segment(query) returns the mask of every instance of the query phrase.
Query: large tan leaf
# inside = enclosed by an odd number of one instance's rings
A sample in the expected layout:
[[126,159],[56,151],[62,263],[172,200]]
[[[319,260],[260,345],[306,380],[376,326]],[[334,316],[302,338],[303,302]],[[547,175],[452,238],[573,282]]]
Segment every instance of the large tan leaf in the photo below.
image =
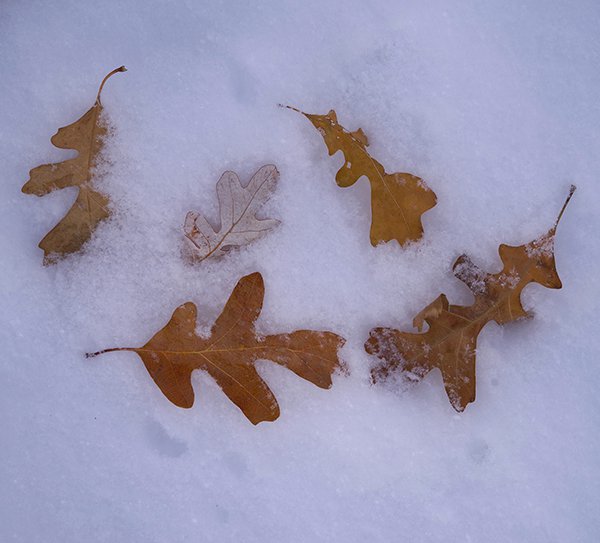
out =
[[44,164],[31,170],[29,179],[22,189],[24,193],[42,196],[54,190],[69,187],[78,187],[79,191],[76,200],[65,216],[39,243],[39,247],[44,250],[44,264],[50,264],[67,254],[77,252],[90,237],[99,222],[109,216],[108,197],[93,188],[92,178],[102,147],[107,128],[102,119],[102,106],[100,98],[103,86],[109,77],[116,73],[126,71],[126,67],[122,66],[106,75],[101,84],[94,105],[78,120],[72,124],[61,128],[50,140],[57,148],[78,150],[78,154],[76,158],[53,164]]
[[420,379],[435,367],[441,370],[446,391],[452,406],[458,411],[463,411],[467,405],[475,400],[476,388],[475,362],[477,338],[484,325],[493,320],[500,325],[529,316],[521,304],[521,291],[532,281],[549,288],[559,289],[562,285],[555,266],[554,241],[557,225],[575,189],[571,186],[571,191],[553,227],[546,233],[530,243],[515,247],[502,244],[499,248],[499,254],[503,263],[503,269],[499,273],[490,274],[480,269],[465,255],[460,256],[453,265],[454,274],[469,287],[474,297],[474,303],[469,306],[450,305],[445,295],[441,295],[415,317],[412,325],[421,331],[425,322],[430,327],[426,332],[415,334],[388,328],[376,328],[370,331],[370,337],[365,344],[366,351],[380,358],[381,362],[372,372],[373,382],[382,381],[392,374],[400,372],[412,379]]
[[187,239],[191,242],[193,250],[192,256],[194,260],[201,261],[211,257],[217,257],[226,254],[230,248],[245,245],[262,237],[279,224],[279,220],[271,219],[257,219],[256,214],[266,202],[275,188],[279,177],[279,173],[274,165],[264,165],[255,173],[246,187],[242,186],[239,178],[235,172],[228,171],[223,174],[217,183],[217,193],[220,209],[220,229],[216,232],[202,214],[190,211],[186,217],[184,225],[184,232]]
[[332,155],[341,150],[344,156],[344,163],[337,173],[336,182],[341,187],[350,187],[363,175],[369,179],[371,187],[371,197],[372,219],[370,235],[371,245],[375,245],[395,239],[402,245],[418,240],[423,236],[421,217],[424,212],[436,205],[436,195],[423,180],[409,173],[386,173],[384,167],[367,152],[368,140],[361,128],[351,133],[338,123],[336,112],[331,109],[327,115],[308,114],[289,106],[285,106],[300,113],[307,117],[324,138],[329,154]]
[[261,311],[264,295],[263,278],[258,272],[241,278],[221,314],[213,325],[209,338],[202,338],[195,333],[197,310],[193,303],[187,302],[176,309],[169,322],[141,348],[114,348],[86,355],[90,357],[113,351],[133,351],[139,355],[156,384],[170,401],[179,407],[190,408],[194,402],[194,393],[191,383],[191,374],[196,369],[205,370],[212,376],[232,402],[236,404],[253,424],[278,419],[279,407],[273,394],[254,368],[254,362],[260,359],[270,360],[286,367],[301,377],[322,388],[330,388],[332,373],[341,366],[337,353],[346,340],[330,332],[302,330],[291,333],[261,337],[256,334],[254,324]]

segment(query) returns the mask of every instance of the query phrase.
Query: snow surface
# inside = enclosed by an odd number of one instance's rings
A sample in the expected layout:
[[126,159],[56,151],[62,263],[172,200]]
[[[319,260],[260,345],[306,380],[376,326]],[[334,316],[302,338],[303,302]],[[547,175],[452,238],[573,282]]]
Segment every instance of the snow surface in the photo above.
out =
[[[441,1],[138,1],[4,1],[0,6],[0,160],[1,346],[0,371],[0,540],[26,542],[353,541],[594,542],[600,538],[600,389],[598,314],[600,294],[600,130],[600,5],[597,0],[451,2]],[[134,353],[116,353],[86,361],[83,353],[107,347],[140,345],[164,325],[177,305],[190,299],[199,306],[200,326],[209,326],[240,276],[261,271],[267,288],[259,329],[273,334],[302,328],[331,329],[349,338],[342,354],[352,374],[335,378],[332,390],[321,390],[273,363],[258,366],[279,400],[283,415],[275,422],[252,426],[206,375],[195,372],[196,405],[190,410],[177,409],[163,397]],[[468,303],[470,294],[450,272],[455,257],[466,250],[483,270],[499,271],[498,244],[527,242],[549,229],[573,181],[579,187],[557,231],[556,254],[563,290],[529,286],[523,295],[536,318],[502,328],[489,324],[479,339],[477,401],[459,415],[451,409],[437,371],[404,392],[368,385],[371,360],[361,348],[372,326],[394,326],[408,330],[414,315],[443,291],[452,303]],[[49,136],[91,107],[101,76],[123,63],[130,71],[114,76],[104,89],[103,104],[116,129],[106,152],[112,164],[99,184],[114,200],[114,219],[99,228],[84,252],[45,269],[37,244],[75,199],[73,188],[40,198],[19,193],[31,167],[73,156],[50,145]],[[348,190],[336,187],[334,177],[343,157],[328,157],[321,137],[306,119],[275,104],[289,104],[317,114],[336,108],[340,122],[351,131],[363,127],[374,155],[390,171],[407,171],[423,177],[438,195],[439,204],[424,216],[426,234],[422,244],[403,250],[393,242],[373,249],[369,242],[369,188],[365,178]],[[218,262],[190,268],[181,258],[182,222],[190,209],[217,214],[215,184],[223,170],[235,170],[244,181],[263,164],[275,162],[281,173],[279,188],[265,210],[283,224],[263,240]]]

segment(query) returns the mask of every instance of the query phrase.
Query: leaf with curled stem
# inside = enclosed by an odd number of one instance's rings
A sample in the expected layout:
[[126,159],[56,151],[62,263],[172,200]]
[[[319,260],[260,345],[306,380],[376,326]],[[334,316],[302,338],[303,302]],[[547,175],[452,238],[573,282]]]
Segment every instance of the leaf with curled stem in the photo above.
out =
[[107,134],[107,126],[102,118],[101,92],[107,80],[116,73],[127,71],[122,65],[105,76],[100,85],[94,105],[78,120],[70,125],[60,128],[51,140],[54,146],[64,149],[73,149],[78,151],[78,157],[58,163],[42,165],[30,170],[30,178],[22,188],[23,193],[42,196],[55,190],[70,187],[78,187],[77,198],[65,216],[39,243],[39,247],[44,250],[44,264],[51,264],[68,254],[79,251],[92,234],[99,222],[109,216],[108,197],[94,188],[92,177]]

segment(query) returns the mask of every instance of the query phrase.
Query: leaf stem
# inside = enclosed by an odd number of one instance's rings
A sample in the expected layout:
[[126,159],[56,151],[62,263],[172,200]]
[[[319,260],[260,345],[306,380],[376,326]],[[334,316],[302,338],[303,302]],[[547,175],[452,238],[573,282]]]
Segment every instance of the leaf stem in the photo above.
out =
[[138,349],[126,347],[120,347],[118,348],[110,348],[95,352],[91,353],[86,353],[85,356],[87,358],[92,358],[105,353],[120,351],[135,351]]
[[280,103],[276,105],[280,106],[278,107],[289,109],[297,112],[301,114],[306,115],[304,112],[297,108],[292,106],[286,105]]
[[123,65],[113,70],[105,76],[100,85],[97,96],[96,101],[101,107],[101,102],[100,97],[103,87],[108,79],[114,74],[119,72],[123,72],[127,71],[126,67]]
[[563,214],[566,208],[576,189],[576,186],[572,184],[570,187],[569,193],[564,203],[556,220],[554,227],[556,229],[560,220],[561,220]]

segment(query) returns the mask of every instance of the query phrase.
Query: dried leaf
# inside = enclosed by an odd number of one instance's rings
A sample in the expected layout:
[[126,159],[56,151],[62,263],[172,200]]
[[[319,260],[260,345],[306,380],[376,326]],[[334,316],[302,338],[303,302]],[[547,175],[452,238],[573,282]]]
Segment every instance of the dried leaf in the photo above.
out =
[[91,235],[98,223],[109,216],[107,196],[95,190],[92,181],[93,172],[103,145],[103,139],[108,129],[102,121],[102,107],[100,96],[104,84],[113,74],[126,71],[126,67],[122,66],[106,75],[101,84],[94,105],[78,120],[72,124],[61,128],[51,139],[52,144],[59,148],[77,150],[79,154],[76,158],[53,164],[44,164],[31,170],[29,179],[22,189],[23,193],[43,196],[55,190],[70,187],[78,187],[79,191],[76,200],[65,216],[39,243],[39,247],[44,250],[44,264],[50,264],[67,254],[78,252]]
[[279,220],[271,219],[257,219],[256,214],[262,205],[266,203],[276,186],[279,177],[279,173],[274,165],[264,165],[255,173],[246,187],[242,186],[239,178],[234,171],[225,171],[217,183],[217,193],[220,209],[220,229],[216,232],[202,214],[195,212],[189,212],[185,218],[184,231],[185,235],[193,245],[193,259],[201,261],[211,257],[218,257],[226,254],[231,247],[237,247],[248,244],[262,237],[279,224]]
[[375,246],[379,243],[395,239],[402,245],[418,240],[422,237],[423,233],[421,218],[422,214],[436,205],[436,195],[422,179],[408,173],[386,173],[384,167],[370,155],[366,148],[369,144],[367,137],[360,128],[354,132],[349,132],[339,124],[334,109],[325,115],[308,114],[289,106],[285,106],[306,116],[324,138],[330,156],[341,150],[344,155],[344,164],[337,173],[336,182],[341,187],[350,187],[363,175],[369,179],[371,187],[371,197],[372,219],[370,235],[371,244]]
[[89,357],[112,351],[133,351],[139,355],[153,379],[165,396],[178,407],[188,408],[193,405],[194,397],[191,381],[191,372],[196,369],[206,370],[215,380],[232,402],[236,404],[253,424],[278,419],[279,407],[273,394],[254,368],[254,362],[260,359],[270,360],[286,367],[301,377],[322,388],[330,388],[332,373],[342,366],[336,353],[346,340],[330,332],[302,330],[291,333],[260,337],[255,332],[254,324],[261,311],[264,295],[263,278],[258,272],[244,277],[239,281],[222,312],[211,329],[210,337],[206,339],[196,335],[196,306],[189,301],[176,309],[169,322],[141,348],[115,348],[85,355]]
[[490,274],[481,270],[465,255],[460,256],[453,265],[454,275],[466,284],[474,295],[474,303],[469,306],[450,305],[445,295],[441,295],[415,317],[413,324],[420,332],[425,321],[429,326],[428,331],[419,334],[403,332],[388,328],[374,328],[364,346],[367,352],[376,356],[382,361],[372,372],[373,382],[380,381],[397,372],[402,372],[413,379],[420,379],[435,367],[441,370],[446,391],[452,406],[458,411],[463,411],[467,405],[475,400],[475,362],[477,337],[485,325],[492,320],[500,325],[529,316],[523,307],[520,298],[523,288],[533,281],[548,288],[560,289],[562,285],[555,267],[554,240],[557,225],[575,189],[571,186],[571,191],[553,227],[545,234],[530,243],[516,247],[501,244],[498,251],[503,264],[502,272]]

